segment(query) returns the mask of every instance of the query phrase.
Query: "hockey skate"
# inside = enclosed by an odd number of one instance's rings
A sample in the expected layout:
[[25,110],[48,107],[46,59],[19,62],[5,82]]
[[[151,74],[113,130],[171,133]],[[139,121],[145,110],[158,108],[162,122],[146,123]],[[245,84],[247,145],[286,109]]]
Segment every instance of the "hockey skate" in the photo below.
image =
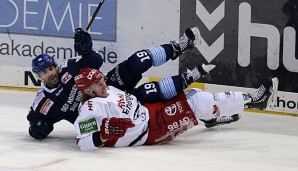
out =
[[208,121],[201,120],[204,122],[204,123],[206,127],[206,128],[210,128],[216,126],[227,124],[238,121],[240,119],[240,115],[238,114],[233,114],[235,115],[227,116],[220,116],[216,118],[212,119]]
[[254,92],[250,94],[249,94],[251,98],[251,103],[248,104],[248,108],[253,108],[262,110],[266,109],[266,110],[270,109],[269,110],[273,108],[276,101],[277,96],[278,84],[279,83],[278,78],[274,77],[275,78],[269,78]]
[[206,64],[208,65],[202,64],[202,65],[200,64],[192,70],[187,69],[187,71],[183,73],[182,72],[182,76],[187,86],[188,86],[192,83],[195,82],[199,82],[199,80],[201,77],[205,77],[205,75],[210,74],[208,73],[216,67],[216,66],[212,64]]
[[175,54],[173,58],[176,58],[181,55],[181,54],[186,52],[187,50],[188,49],[192,47],[197,47],[200,45],[201,41],[201,37],[200,32],[198,27],[195,27],[191,28],[187,28],[183,35],[179,40],[179,42],[171,41],[170,43],[172,46],[175,52]]

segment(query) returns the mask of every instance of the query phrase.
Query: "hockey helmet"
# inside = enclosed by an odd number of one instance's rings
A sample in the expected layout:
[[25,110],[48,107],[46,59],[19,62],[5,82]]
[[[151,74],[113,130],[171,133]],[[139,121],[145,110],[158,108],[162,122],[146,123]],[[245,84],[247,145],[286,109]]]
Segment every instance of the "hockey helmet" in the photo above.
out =
[[78,89],[83,92],[85,90],[90,88],[91,87],[93,83],[97,83],[104,77],[103,73],[99,70],[94,69],[90,68],[84,68],[79,71],[79,72],[75,77],[75,82]]
[[32,69],[33,73],[37,74],[42,71],[51,66],[51,65],[55,65],[55,66],[57,65],[53,57],[50,56],[46,54],[41,54],[39,55],[35,58],[32,60]]

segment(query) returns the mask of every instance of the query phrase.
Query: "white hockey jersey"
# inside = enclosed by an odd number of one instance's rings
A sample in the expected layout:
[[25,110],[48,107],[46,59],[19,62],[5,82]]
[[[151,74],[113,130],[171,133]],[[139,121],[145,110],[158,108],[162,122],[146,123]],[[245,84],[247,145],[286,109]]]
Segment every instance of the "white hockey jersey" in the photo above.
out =
[[[147,108],[143,106],[137,101],[136,97],[130,94],[124,92],[114,87],[109,86],[108,92],[109,96],[105,98],[96,97],[88,100],[83,104],[81,103],[79,107],[79,115],[74,124],[77,134],[77,138],[82,139],[89,137],[94,132],[100,131],[100,127],[102,123],[102,119],[107,118],[115,117],[120,118],[130,118],[135,125],[134,127],[128,129],[123,137],[119,138],[115,145],[117,147],[129,146],[129,144],[135,140],[143,133],[147,131],[149,118],[149,114]],[[147,132],[141,139],[134,144],[134,146],[141,145],[147,140]],[[84,142],[92,143],[92,141],[86,141]]]

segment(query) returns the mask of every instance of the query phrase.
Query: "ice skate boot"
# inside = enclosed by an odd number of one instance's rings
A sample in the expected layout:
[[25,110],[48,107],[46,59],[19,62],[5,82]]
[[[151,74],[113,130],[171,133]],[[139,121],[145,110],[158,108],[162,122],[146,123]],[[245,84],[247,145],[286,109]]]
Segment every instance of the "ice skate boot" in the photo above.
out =
[[235,115],[227,116],[220,116],[216,118],[212,119],[208,121],[201,120],[204,122],[204,123],[206,127],[206,128],[210,128],[216,126],[227,124],[238,121],[240,119],[240,115],[238,114],[233,114]]
[[267,80],[254,92],[250,94],[249,94],[251,99],[251,103],[248,103],[248,108],[253,108],[262,110],[267,109],[265,110],[271,109],[273,108],[276,101],[277,96],[278,84],[279,83],[278,78],[274,77],[275,78],[267,78]]
[[185,53],[189,48],[194,47],[198,47],[200,43],[201,39],[201,37],[200,32],[198,27],[194,27],[192,28],[187,28],[183,35],[179,40],[178,42],[172,41],[170,43],[172,46],[174,50],[174,54],[172,59],[174,60],[175,59],[183,53]]
[[206,64],[208,65],[202,64],[202,65],[200,64],[192,70],[186,69],[188,70],[183,73],[182,74],[182,78],[184,79],[186,86],[188,86],[192,83],[195,82],[199,82],[199,80],[202,76],[203,77],[208,74],[211,70],[215,68],[216,66],[212,64]]

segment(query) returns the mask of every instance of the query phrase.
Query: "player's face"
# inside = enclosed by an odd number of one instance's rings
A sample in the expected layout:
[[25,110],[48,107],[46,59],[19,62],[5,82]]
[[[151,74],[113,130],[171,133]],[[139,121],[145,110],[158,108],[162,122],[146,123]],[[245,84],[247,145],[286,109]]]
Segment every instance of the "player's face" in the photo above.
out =
[[57,87],[59,84],[59,75],[58,70],[55,65],[51,65],[51,66],[47,68],[39,73],[38,74],[39,78],[41,79],[47,84],[52,87]]
[[104,77],[102,77],[101,80],[96,83],[94,83],[91,87],[91,88],[96,95],[96,96],[101,97],[107,97],[109,95],[107,91],[108,90],[108,86],[106,84]]

